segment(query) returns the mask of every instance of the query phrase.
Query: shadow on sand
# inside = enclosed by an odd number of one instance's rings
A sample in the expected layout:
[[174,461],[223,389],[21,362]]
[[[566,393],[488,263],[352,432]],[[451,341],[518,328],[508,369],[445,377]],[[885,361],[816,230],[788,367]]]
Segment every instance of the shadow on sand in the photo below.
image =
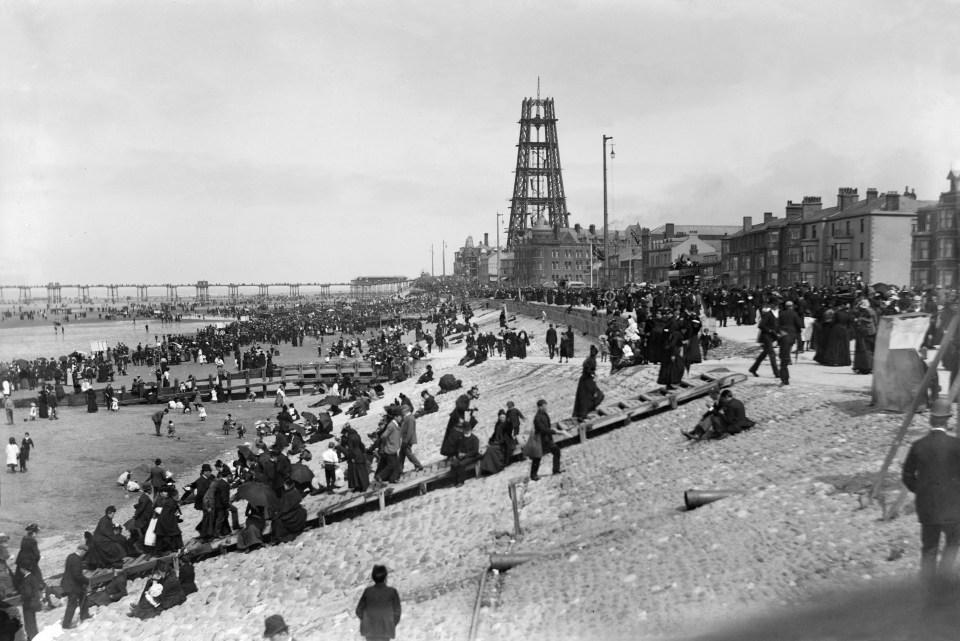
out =
[[916,580],[877,585],[854,592],[832,592],[819,596],[810,604],[760,617],[713,632],[685,637],[697,641],[866,641],[921,640],[925,641],[956,640],[960,637],[960,589],[956,584],[927,589]]

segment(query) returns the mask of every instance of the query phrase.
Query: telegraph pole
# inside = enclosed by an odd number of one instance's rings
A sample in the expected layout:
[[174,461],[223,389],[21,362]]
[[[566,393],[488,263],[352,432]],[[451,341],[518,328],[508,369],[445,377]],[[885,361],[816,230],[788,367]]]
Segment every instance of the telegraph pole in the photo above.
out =
[[442,243],[442,259],[443,277],[445,277],[445,249],[447,245],[445,239]]
[[431,253],[431,277],[435,277],[434,268],[434,247],[432,243],[431,245],[430,251]]
[[499,222],[502,216],[502,214],[497,210],[496,216],[496,220],[497,254],[497,285],[498,290],[501,282],[500,274],[501,276],[501,261],[502,259],[500,247],[500,241]]

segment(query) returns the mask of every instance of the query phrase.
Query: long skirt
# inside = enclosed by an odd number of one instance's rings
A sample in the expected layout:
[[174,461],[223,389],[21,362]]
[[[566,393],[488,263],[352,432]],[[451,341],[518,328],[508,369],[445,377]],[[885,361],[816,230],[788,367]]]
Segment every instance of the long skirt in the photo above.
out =
[[858,335],[855,344],[855,354],[853,364],[854,371],[863,374],[872,373],[873,361],[876,335]]

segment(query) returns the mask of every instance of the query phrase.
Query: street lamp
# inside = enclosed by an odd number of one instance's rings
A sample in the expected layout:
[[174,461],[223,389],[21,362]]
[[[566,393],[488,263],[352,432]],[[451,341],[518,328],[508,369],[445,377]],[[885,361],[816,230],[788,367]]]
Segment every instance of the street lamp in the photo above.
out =
[[[604,269],[604,280],[603,285],[608,288],[610,284],[609,271],[608,220],[607,195],[607,159],[606,148],[608,140],[612,140],[612,136],[603,135],[603,223],[604,257],[603,261]],[[616,158],[611,144],[611,159]]]

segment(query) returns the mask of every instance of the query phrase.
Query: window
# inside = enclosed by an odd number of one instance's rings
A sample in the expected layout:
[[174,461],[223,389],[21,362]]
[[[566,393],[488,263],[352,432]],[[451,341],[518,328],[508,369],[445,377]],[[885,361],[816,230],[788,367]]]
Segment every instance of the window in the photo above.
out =
[[946,269],[942,270],[937,270],[936,277],[938,286],[948,288],[954,287],[954,273],[952,269]]
[[930,256],[929,250],[930,248],[930,243],[929,239],[915,239],[911,260],[929,260]]
[[775,249],[769,250],[768,254],[767,263],[771,268],[779,265],[779,251]]
[[947,238],[945,239],[939,239],[938,244],[937,259],[952,259],[956,257],[955,244],[954,239]]
[[794,227],[790,229],[790,240],[799,240],[801,237],[801,231],[800,227]]
[[927,231],[927,218],[925,214],[919,214],[916,219],[914,227],[914,232],[923,232]]
[[850,223],[852,221],[848,220],[847,219],[845,227],[846,229],[846,235],[849,236],[851,232]]
[[801,281],[812,285],[816,279],[816,272],[801,272]]
[[739,264],[738,257],[733,255],[730,259],[730,269],[733,270],[738,270],[739,268]]
[[850,257],[850,245],[851,244],[847,243],[836,244],[835,249],[836,252],[835,257],[840,260],[848,260]]
[[698,255],[698,246],[695,244],[691,244],[689,250],[689,252],[691,256],[696,255]]
[[926,269],[920,268],[913,268],[911,271],[911,287],[922,287],[927,285],[927,279],[928,273]]
[[831,223],[831,236],[836,236],[836,223]]
[[865,220],[866,219],[862,218],[860,220],[860,231],[862,234],[865,230]]
[[948,209],[943,209],[938,212],[938,228],[942,230],[945,229],[952,229],[956,228],[956,220],[954,214],[954,212]]
[[813,263],[817,262],[817,246],[804,246],[803,249],[803,262],[809,263]]
[[812,239],[817,239],[817,226],[815,225],[811,227],[812,231]]
[[788,265],[795,265],[800,262],[800,247],[792,247],[787,249],[787,253],[786,256]]
[[763,253],[762,253],[757,256],[757,260],[756,263],[757,269],[764,269],[765,267],[765,257]]
[[[860,241],[859,246],[859,258],[862,259],[864,258],[864,243]],[[861,219],[861,223],[862,225],[862,221]]]
[[747,270],[751,269],[751,255],[747,255],[743,257],[743,270]]

